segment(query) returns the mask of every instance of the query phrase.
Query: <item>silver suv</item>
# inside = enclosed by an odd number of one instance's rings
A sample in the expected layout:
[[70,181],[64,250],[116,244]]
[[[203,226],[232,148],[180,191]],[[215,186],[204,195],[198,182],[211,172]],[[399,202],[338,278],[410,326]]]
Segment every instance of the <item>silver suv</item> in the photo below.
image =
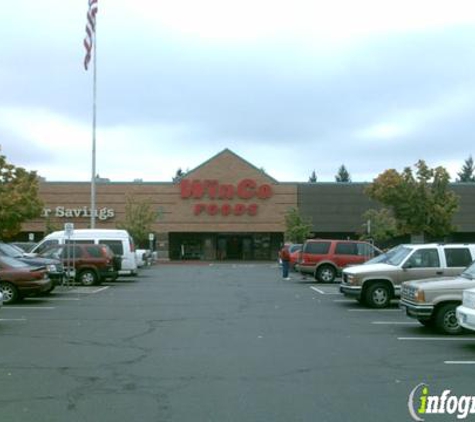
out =
[[464,289],[475,288],[475,262],[463,271],[459,277],[441,278],[413,281],[404,283],[401,294],[400,307],[405,310],[408,316],[417,319],[422,325],[431,327],[433,326],[441,332],[447,334],[458,334],[462,332],[462,328],[459,323],[456,317],[456,309],[462,302]]
[[344,295],[354,297],[360,302],[375,308],[382,308],[387,307],[392,299],[400,296],[402,283],[407,281],[434,278],[457,276],[475,259],[475,244],[433,244],[407,244],[398,246],[375,259],[379,262],[370,261],[362,265],[348,268],[343,271],[343,278],[339,289]]

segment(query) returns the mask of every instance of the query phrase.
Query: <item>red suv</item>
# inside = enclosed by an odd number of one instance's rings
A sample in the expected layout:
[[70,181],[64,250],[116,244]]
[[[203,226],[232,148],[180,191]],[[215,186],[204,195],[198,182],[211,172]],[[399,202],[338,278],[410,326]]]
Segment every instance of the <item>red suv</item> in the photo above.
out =
[[83,244],[76,242],[68,247],[67,244],[54,246],[45,251],[41,256],[54,258],[62,260],[67,273],[67,268],[74,268],[75,279],[83,285],[88,286],[99,284],[106,279],[110,279],[115,280],[118,276],[118,272],[120,269],[120,257],[115,257],[109,246],[101,244]]
[[299,271],[303,274],[312,274],[318,282],[333,282],[336,276],[340,274],[342,269],[348,266],[361,264],[383,252],[368,242],[360,241],[346,240],[314,239],[306,241],[303,246],[300,260],[298,266]]

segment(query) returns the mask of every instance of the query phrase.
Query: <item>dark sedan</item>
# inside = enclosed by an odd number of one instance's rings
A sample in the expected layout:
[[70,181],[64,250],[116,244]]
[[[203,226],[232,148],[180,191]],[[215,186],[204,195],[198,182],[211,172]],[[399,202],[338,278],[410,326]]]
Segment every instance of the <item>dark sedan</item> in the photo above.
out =
[[33,257],[22,254],[18,249],[4,242],[0,242],[0,256],[8,257],[17,259],[23,262],[28,265],[36,267],[42,267],[46,269],[48,276],[53,282],[51,290],[53,290],[54,286],[62,283],[64,275],[64,269],[60,260],[40,257]]
[[52,281],[49,279],[45,270],[37,267],[32,267],[14,258],[0,256],[0,291],[2,292],[4,304],[10,304],[15,302],[26,296],[50,291],[52,286]]

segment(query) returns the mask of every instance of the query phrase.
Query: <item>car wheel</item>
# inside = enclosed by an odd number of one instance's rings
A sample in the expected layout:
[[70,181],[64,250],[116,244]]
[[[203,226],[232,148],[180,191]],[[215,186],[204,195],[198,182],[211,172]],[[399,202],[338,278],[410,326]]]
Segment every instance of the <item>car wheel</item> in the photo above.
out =
[[6,282],[0,282],[0,290],[2,291],[3,297],[3,303],[5,304],[9,304],[14,303],[20,299],[20,294],[19,296],[18,290],[13,284]]
[[426,327],[432,327],[436,324],[435,323],[434,319],[430,318],[431,319],[418,319],[419,323]]
[[382,283],[375,283],[368,288],[365,295],[366,302],[370,307],[375,308],[384,308],[389,306],[390,301],[391,297],[390,290],[388,286]]
[[336,271],[332,266],[328,265],[323,265],[318,268],[316,272],[316,276],[315,277],[317,281],[322,282],[329,283],[333,282],[336,276]]
[[50,294],[55,288],[56,287],[55,284],[52,284],[52,285],[49,289],[42,293],[46,294]]
[[92,286],[98,284],[99,280],[99,278],[97,274],[94,270],[88,269],[81,271],[78,276],[78,280],[82,285],[87,286]]
[[459,305],[450,303],[442,306],[438,309],[435,320],[436,324],[436,328],[441,332],[445,334],[457,335],[462,333],[463,329],[458,323],[456,316],[456,307]]

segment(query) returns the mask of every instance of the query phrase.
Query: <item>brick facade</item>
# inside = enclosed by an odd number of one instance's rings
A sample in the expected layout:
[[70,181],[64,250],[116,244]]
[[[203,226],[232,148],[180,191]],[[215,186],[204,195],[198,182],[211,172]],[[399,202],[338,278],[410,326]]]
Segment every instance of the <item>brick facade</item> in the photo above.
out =
[[[205,186],[223,185],[233,187],[233,198],[219,198],[218,194],[213,195],[213,187],[203,194],[201,198],[183,198],[180,182],[101,182],[96,184],[96,209],[111,213],[113,210],[114,216],[103,220],[96,218],[96,228],[115,228],[118,223],[124,221],[125,215],[126,197],[130,196],[139,201],[147,199],[157,211],[157,219],[152,228],[162,248],[166,250],[170,233],[277,233],[281,234],[285,231],[284,216],[288,209],[297,206],[297,184],[280,183],[229,150],[225,150],[188,173],[184,178],[188,183],[197,182]],[[90,224],[90,217],[84,215],[90,205],[90,182],[42,182],[40,186],[40,194],[49,215],[23,224],[23,233],[33,232],[38,234],[38,241],[47,224],[61,230],[65,222],[73,222],[76,228],[87,228]],[[256,186],[247,186],[247,196],[253,194],[252,198],[243,198],[238,196],[238,188],[243,181],[252,181]],[[256,191],[264,185],[268,198],[259,198]],[[69,217],[60,216],[69,212]],[[197,215],[197,208],[202,211]]]

